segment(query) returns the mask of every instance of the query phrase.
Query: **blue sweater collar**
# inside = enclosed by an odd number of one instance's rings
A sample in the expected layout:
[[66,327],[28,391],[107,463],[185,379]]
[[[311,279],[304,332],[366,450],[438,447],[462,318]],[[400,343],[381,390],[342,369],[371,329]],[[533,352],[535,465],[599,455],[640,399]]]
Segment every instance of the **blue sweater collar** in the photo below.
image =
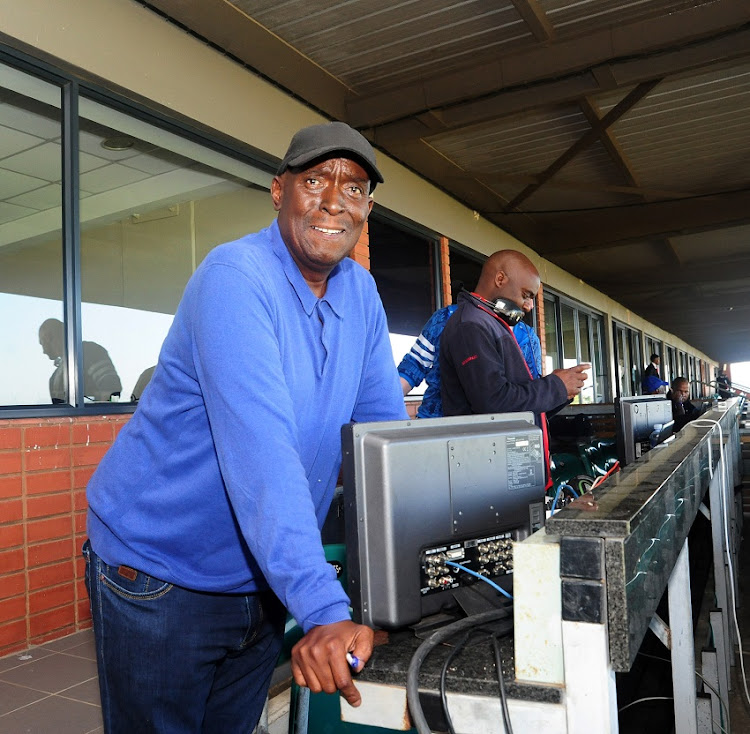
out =
[[342,319],[346,298],[342,277],[344,268],[343,263],[339,263],[329,274],[326,293],[322,298],[318,299],[307,284],[287,248],[280,234],[277,220],[274,220],[270,227],[272,247],[280,261],[286,276],[307,315],[311,315],[319,301],[328,304],[333,312]]

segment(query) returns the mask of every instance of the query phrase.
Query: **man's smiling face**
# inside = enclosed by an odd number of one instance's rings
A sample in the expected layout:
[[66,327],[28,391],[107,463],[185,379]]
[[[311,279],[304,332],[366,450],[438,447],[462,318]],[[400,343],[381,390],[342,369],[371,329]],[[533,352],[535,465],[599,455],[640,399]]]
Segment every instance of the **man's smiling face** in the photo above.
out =
[[360,164],[348,158],[328,158],[311,164],[303,170],[288,170],[273,179],[271,193],[275,209],[279,212],[278,223],[282,239],[307,282],[324,280],[334,267],[347,256],[357,242],[372,206],[372,200],[369,196],[369,175]]

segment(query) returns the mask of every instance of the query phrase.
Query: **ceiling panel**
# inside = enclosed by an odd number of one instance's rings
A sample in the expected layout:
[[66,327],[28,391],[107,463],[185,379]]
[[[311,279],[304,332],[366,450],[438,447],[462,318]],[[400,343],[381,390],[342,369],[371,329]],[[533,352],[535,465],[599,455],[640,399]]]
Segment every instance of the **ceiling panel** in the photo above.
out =
[[0,159],[10,156],[43,143],[43,139],[0,124]]
[[354,90],[363,93],[398,83],[407,83],[445,70],[476,63],[478,58],[490,58],[506,49],[530,43],[534,38],[511,2],[490,2],[486,0],[467,0],[459,3],[447,0],[383,2],[363,7],[362,2],[317,2],[313,7],[305,0],[278,3],[248,0],[233,0],[233,4]]
[[35,213],[34,209],[8,203],[4,201],[0,201],[0,225]]
[[9,203],[18,205],[39,211],[61,206],[62,200],[62,186],[56,183],[43,186],[35,190],[10,199]]
[[[692,234],[687,236],[674,236],[672,241],[682,262],[686,264],[704,261],[730,261],[734,258],[745,259],[750,262],[750,226],[742,226],[738,227],[730,227]],[[731,268],[731,261],[726,267]]]
[[568,35],[580,35],[604,27],[615,26],[621,23],[630,24],[667,14],[671,14],[703,4],[708,6],[713,0],[658,0],[535,0],[547,17],[560,37]]
[[[701,193],[747,184],[750,180],[750,101],[750,63],[661,82],[648,97],[613,126],[613,131],[644,185],[661,189],[676,181],[687,192]],[[603,112],[612,107],[617,100],[610,95],[598,101]]]
[[468,170],[489,174],[534,174],[547,167],[582,135],[589,131],[590,127],[579,108],[572,107],[534,110],[528,113],[492,121],[458,131],[429,137],[428,142],[441,153]]

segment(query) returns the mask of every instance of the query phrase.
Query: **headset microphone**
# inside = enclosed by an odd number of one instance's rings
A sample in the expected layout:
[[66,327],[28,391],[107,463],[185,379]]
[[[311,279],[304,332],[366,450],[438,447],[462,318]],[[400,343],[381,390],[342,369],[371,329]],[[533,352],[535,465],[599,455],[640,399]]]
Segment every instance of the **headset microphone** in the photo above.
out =
[[496,314],[502,318],[512,327],[522,321],[525,315],[524,311],[511,302],[501,298],[491,301],[471,292],[465,290],[463,291],[480,304],[490,309]]

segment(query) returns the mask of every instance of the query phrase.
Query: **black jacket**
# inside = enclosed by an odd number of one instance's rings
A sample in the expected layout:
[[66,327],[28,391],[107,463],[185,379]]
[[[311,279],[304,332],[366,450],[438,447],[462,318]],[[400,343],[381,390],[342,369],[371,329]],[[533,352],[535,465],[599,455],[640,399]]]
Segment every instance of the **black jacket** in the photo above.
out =
[[441,337],[440,363],[443,410],[445,416],[502,412],[533,411],[536,415],[537,424],[541,424],[539,414],[558,407],[567,402],[567,392],[561,379],[554,374],[533,380],[510,327],[496,315],[480,306],[467,294],[461,293],[458,298],[458,309],[447,322]]

